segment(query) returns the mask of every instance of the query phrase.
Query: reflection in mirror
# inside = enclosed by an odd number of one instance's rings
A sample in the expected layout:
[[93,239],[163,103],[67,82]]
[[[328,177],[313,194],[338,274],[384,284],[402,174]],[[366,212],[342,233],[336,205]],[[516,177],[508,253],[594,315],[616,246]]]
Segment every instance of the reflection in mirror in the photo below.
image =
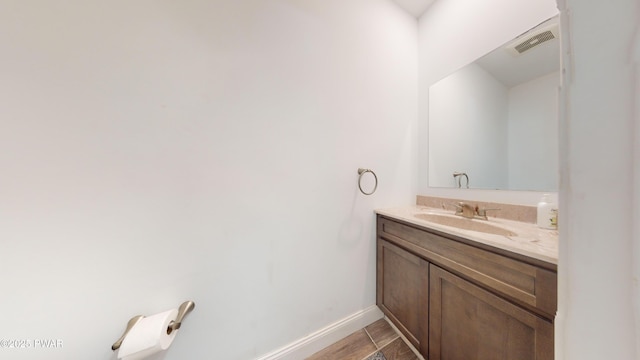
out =
[[460,172],[467,175],[469,188],[516,190],[558,191],[558,125],[557,102],[560,79],[558,21],[556,16],[539,25],[499,48],[432,85],[429,90],[429,187],[465,187],[464,180],[460,184]]

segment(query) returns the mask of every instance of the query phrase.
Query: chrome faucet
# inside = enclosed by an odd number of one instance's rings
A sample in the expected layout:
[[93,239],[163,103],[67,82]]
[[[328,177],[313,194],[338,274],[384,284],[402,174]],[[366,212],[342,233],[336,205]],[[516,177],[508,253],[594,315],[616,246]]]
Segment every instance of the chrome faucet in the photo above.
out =
[[466,180],[466,188],[469,188],[469,178],[467,174],[463,172],[454,172],[453,175],[454,179],[454,183],[457,177],[458,183],[458,188],[461,188],[461,177],[464,176]]

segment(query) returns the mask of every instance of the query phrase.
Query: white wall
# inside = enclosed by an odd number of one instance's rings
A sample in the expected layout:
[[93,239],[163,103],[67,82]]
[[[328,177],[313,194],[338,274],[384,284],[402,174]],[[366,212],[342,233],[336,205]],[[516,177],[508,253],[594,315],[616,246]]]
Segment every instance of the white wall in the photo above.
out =
[[471,187],[485,189],[537,189],[555,192],[558,188],[558,108],[557,103],[560,73],[554,72],[509,88],[473,62],[440,80],[428,88],[429,125],[428,182],[431,187],[457,187],[457,182],[451,174],[455,172],[466,172],[472,180]]
[[471,62],[543,21],[557,14],[557,7],[554,0],[535,1],[525,0],[492,0],[488,1],[449,0],[435,2],[419,19],[419,37],[418,41],[419,61],[419,146],[419,193],[427,195],[463,198],[481,201],[493,201],[531,205],[538,202],[541,192],[443,189],[428,187],[428,115],[429,111],[428,88],[437,81],[463,66]]
[[[455,187],[457,183],[452,174],[456,172],[463,172],[467,174],[472,187],[488,188],[495,187],[506,187],[508,178],[507,160],[508,102],[508,88],[477,64],[470,64],[432,85],[429,89],[430,148],[429,157],[429,182],[432,186]],[[461,186],[466,186],[466,179],[462,179]]]
[[[375,303],[374,207],[414,203],[417,190],[417,80],[416,21],[387,0],[317,1],[306,0],[126,1],[97,2],[40,0],[0,2],[0,40],[2,44],[0,94],[0,222],[3,324],[0,338],[62,339],[63,349],[0,350],[0,359],[111,359],[111,347],[132,315],[158,313],[192,298],[197,307],[184,324],[166,359],[251,359],[293,341]],[[357,191],[357,167],[373,168],[381,181],[375,195],[366,198]]]
[[638,113],[634,114],[638,101],[633,62],[634,42],[638,41],[635,33],[639,20],[640,4],[634,0],[617,0],[605,2],[571,1],[560,2],[563,13],[563,50],[564,54],[563,105],[564,114],[561,129],[561,191],[560,218],[559,314],[556,327],[559,344],[556,358],[561,360],[618,359],[639,359],[637,326],[634,322],[633,292],[637,287],[637,274],[633,270],[633,261],[640,259],[638,233],[633,234],[634,224],[637,232],[638,215],[637,196],[640,185],[637,175],[640,164],[638,157]]
[[508,184],[510,189],[529,189],[533,188],[556,192],[559,186],[558,175],[559,171],[558,154],[558,92],[560,75],[558,71],[548,74],[510,88],[508,104],[509,108],[508,137]]

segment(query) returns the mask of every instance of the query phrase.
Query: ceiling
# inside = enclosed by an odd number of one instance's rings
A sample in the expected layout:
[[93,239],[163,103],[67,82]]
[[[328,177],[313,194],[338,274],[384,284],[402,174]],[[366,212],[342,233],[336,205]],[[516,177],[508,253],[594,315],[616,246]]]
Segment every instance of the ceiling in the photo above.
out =
[[504,84],[510,87],[523,83],[560,69],[559,58],[560,60],[560,44],[557,38],[543,43],[517,56],[504,49],[515,43],[519,43],[535,34],[545,30],[554,29],[557,36],[558,22],[558,17],[553,18],[544,22],[523,34],[513,41],[495,50],[476,61],[476,63],[490,73]]
[[391,0],[396,3],[402,8],[415,17],[419,18],[425,11],[435,0]]

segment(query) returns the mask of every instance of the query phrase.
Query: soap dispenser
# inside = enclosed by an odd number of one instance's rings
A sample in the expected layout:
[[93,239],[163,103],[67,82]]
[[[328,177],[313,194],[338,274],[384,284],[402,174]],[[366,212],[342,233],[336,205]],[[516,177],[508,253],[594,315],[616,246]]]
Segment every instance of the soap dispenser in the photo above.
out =
[[556,203],[551,200],[550,194],[544,194],[537,206],[537,225],[542,228],[549,229],[557,229],[557,219],[558,207]]

